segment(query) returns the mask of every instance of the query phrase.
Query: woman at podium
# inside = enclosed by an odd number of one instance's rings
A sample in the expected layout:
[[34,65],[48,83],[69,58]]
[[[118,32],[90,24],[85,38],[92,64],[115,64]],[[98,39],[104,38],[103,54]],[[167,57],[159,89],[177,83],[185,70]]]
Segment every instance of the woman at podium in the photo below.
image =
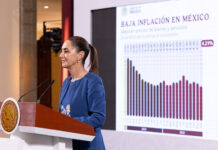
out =
[[[96,49],[91,45],[83,38],[78,36],[74,36],[65,41],[62,46],[62,50],[60,56],[63,68],[67,68],[70,74],[69,78],[66,78],[62,86],[60,96],[59,107],[59,111],[64,114],[90,125],[94,127],[95,132],[95,136],[94,140],[90,142],[75,140],[73,140],[73,150],[104,150],[105,148],[101,131],[101,127],[104,123],[106,115],[106,111],[105,92],[102,80],[98,75],[98,57]],[[90,69],[88,73],[84,67],[85,61],[90,54]]]

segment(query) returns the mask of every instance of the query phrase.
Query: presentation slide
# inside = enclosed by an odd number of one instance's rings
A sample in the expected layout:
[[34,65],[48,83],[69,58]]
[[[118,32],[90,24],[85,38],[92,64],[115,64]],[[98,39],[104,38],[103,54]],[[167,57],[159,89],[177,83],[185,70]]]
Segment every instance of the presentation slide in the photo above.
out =
[[120,131],[139,132],[147,134],[161,134],[208,139],[218,139],[218,98],[216,95],[218,92],[218,70],[215,65],[218,65],[218,49],[217,45],[218,37],[218,2],[214,0],[173,0],[169,1],[157,2],[117,7],[116,22],[116,120],[116,130]]

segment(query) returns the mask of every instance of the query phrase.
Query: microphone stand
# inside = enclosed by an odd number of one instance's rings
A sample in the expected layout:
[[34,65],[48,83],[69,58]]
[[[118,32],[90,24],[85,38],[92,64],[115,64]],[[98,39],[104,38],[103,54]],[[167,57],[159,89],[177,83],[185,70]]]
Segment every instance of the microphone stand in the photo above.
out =
[[41,98],[45,95],[48,90],[53,84],[55,80],[52,80],[50,84],[49,85],[45,90],[40,96],[37,100],[37,103],[40,104]]
[[33,91],[34,91],[40,87],[48,82],[49,80],[48,79],[42,82],[35,88],[25,93],[19,97],[18,102],[20,102],[22,98]]

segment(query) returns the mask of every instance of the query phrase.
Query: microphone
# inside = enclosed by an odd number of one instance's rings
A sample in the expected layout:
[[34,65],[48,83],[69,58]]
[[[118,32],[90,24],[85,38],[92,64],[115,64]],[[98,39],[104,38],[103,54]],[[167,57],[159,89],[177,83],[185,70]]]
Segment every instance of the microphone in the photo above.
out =
[[50,84],[49,85],[45,90],[40,96],[37,101],[38,104],[40,104],[41,98],[45,95],[48,90],[53,84],[55,80],[52,80]]
[[37,89],[48,82],[49,80],[48,79],[42,82],[35,88],[34,88],[31,90],[25,93],[19,97],[18,102],[20,102],[23,97],[28,94],[32,92],[33,91],[37,90]]

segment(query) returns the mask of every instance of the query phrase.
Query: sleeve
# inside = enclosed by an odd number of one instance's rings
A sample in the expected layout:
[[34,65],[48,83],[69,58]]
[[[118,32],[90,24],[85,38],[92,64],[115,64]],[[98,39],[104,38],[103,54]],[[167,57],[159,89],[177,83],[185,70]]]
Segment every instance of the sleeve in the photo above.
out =
[[88,88],[88,98],[87,96],[88,102],[88,112],[89,116],[79,117],[73,117],[76,119],[83,122],[88,124],[94,127],[94,128],[101,127],[104,123],[106,116],[106,107],[105,96],[105,92],[103,84],[100,78],[99,80],[91,82]]

